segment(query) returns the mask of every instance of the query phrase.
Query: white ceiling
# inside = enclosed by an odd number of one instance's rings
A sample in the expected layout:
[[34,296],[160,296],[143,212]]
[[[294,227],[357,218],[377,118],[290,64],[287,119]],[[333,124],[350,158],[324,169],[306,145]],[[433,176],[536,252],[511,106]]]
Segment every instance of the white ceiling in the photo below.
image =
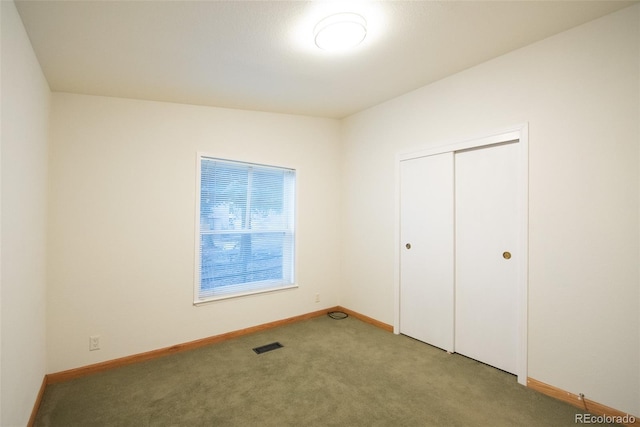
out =
[[[261,1],[99,1],[17,0],[16,4],[51,89],[57,91],[341,118],[508,52],[630,5],[636,1]],[[323,16],[342,11],[358,12],[368,20],[368,35],[362,45],[346,54],[334,55],[319,50],[313,43],[313,27]]]

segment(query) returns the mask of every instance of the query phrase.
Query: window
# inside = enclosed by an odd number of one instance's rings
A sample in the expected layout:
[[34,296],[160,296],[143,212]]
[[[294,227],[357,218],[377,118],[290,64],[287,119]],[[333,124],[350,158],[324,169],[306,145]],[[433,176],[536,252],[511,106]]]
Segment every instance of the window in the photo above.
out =
[[217,159],[199,155],[197,227],[197,257],[195,303],[285,288],[294,287],[294,226],[295,170]]

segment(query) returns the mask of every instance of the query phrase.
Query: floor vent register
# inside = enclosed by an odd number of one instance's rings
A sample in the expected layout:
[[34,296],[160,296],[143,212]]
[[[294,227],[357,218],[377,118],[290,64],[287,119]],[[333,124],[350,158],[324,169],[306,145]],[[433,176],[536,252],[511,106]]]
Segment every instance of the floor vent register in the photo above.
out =
[[259,347],[253,348],[253,351],[258,354],[260,354],[274,350],[283,347],[283,345],[278,342],[274,342],[274,343],[267,344]]

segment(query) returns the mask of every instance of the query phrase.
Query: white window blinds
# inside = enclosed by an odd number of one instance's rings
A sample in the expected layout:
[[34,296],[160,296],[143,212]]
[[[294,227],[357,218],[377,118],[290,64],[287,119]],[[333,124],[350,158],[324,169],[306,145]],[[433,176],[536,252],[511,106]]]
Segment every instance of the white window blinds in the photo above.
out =
[[222,160],[199,156],[199,194],[197,231],[199,243],[197,258],[196,303],[209,300],[254,293],[294,286],[294,222],[295,170]]

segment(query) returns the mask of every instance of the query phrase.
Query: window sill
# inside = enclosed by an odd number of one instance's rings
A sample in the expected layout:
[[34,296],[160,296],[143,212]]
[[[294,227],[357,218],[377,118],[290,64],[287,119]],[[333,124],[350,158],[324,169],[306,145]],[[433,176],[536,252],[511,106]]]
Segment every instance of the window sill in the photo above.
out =
[[218,301],[238,298],[257,294],[268,293],[298,288],[298,284],[289,284],[291,285],[286,285],[261,289],[257,289],[244,292],[224,295],[218,295],[196,300],[194,301],[193,305],[196,306],[204,305]]

